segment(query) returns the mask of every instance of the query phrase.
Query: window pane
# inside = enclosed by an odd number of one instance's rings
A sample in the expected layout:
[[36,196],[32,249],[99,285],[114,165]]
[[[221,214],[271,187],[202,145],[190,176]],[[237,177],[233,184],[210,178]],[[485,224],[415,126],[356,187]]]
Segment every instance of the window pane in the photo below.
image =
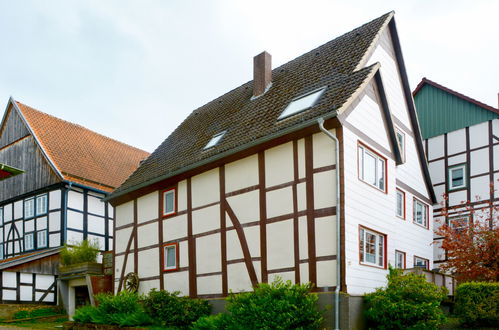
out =
[[459,187],[464,186],[464,168],[456,168],[451,170],[451,187]]
[[378,174],[377,176],[378,182],[377,186],[382,190],[386,189],[385,188],[385,164],[384,160],[380,159],[378,159],[378,166],[377,171],[378,169]]
[[364,256],[364,230],[362,229],[360,229],[359,245],[360,257],[360,261],[363,262],[365,261]]
[[401,192],[397,191],[396,193],[397,199],[397,215],[401,217],[403,216],[403,196]]
[[47,240],[46,238],[47,234],[46,230],[42,230],[37,233],[37,246],[38,248],[42,248],[47,246]]
[[164,194],[164,214],[169,214],[174,212],[175,211],[174,207],[175,201],[175,194],[174,190],[170,190],[172,191],[169,191]]
[[367,232],[366,235],[366,262],[375,263],[376,263],[376,235]]
[[358,167],[359,175],[362,180],[364,180],[364,160],[363,153],[364,155],[364,150],[363,148],[359,146],[358,149]]
[[24,216],[26,217],[30,217],[34,216],[34,200],[32,197],[31,199],[25,200],[24,209]]
[[166,264],[166,268],[175,268],[176,266],[176,250],[175,246],[171,246],[166,248],[167,256]]
[[376,186],[376,158],[372,155],[366,152],[364,154],[364,160],[363,177],[366,182]]
[[397,251],[396,250],[395,256],[396,258],[395,263],[395,267],[398,268],[403,268],[403,254]]
[[324,89],[319,90],[313,93],[300,98],[296,99],[289,104],[279,117],[279,119],[286,117],[299,112],[307,109],[315,105],[315,104],[321,95]]
[[33,241],[34,239],[34,234],[32,233],[28,234],[26,234],[24,238],[25,250],[32,250],[34,247]]
[[47,211],[47,195],[40,195],[42,196],[37,196],[36,203],[36,214],[38,215],[45,214]]
[[416,201],[415,206],[415,219],[416,223],[421,224],[423,224],[423,205],[420,203]]
[[384,238],[382,235],[378,235],[378,264],[379,266],[383,266],[384,264]]

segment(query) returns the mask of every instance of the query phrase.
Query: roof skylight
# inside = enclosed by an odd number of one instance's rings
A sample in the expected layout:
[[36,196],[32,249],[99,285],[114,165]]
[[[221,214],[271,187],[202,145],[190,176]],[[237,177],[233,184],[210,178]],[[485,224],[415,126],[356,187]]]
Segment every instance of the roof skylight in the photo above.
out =
[[213,136],[209,142],[208,142],[204,148],[204,149],[208,149],[213,147],[216,146],[223,137],[225,135],[226,131],[223,131]]
[[284,110],[278,118],[278,119],[282,119],[286,117],[290,116],[314,106],[326,88],[322,88],[314,91],[294,99],[289,104]]

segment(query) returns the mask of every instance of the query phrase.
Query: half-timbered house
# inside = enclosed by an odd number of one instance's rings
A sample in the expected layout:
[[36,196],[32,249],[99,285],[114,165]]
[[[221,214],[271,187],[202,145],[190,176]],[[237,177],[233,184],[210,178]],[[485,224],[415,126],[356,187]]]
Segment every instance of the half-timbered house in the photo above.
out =
[[0,128],[0,301],[5,302],[56,302],[56,276],[58,272],[58,253],[61,246],[86,239],[97,241],[101,250],[107,252],[113,245],[113,230],[114,208],[102,199],[123,182],[136,168],[141,160],[147,157],[148,153],[103,136],[78,125],[56,118],[25,105],[11,98],[8,103]]
[[363,294],[385,284],[389,264],[409,268],[417,265],[432,267],[432,206],[434,198],[411,92],[409,87],[393,13],[388,13],[272,70],[270,55],[265,52],[254,57],[254,79],[195,110],[108,199],[116,208],[114,233],[115,291],[123,290],[127,274],[136,273],[140,279],[139,292],[146,292],[152,288],[171,290],[195,297],[222,297],[229,293],[249,290],[259,282],[270,282],[277,276],[298,283],[311,281],[318,291],[329,292],[339,288],[351,294]]
[[[442,224],[446,223],[453,227],[463,227],[474,221],[490,221],[497,218],[497,212],[493,209],[499,203],[497,195],[499,174],[499,109],[478,101],[423,77],[414,92],[414,97],[425,147],[426,156],[429,163],[429,169],[438,203],[434,206],[435,229]],[[445,251],[441,247],[442,237],[435,235],[434,254],[434,261],[436,266],[447,259]]]

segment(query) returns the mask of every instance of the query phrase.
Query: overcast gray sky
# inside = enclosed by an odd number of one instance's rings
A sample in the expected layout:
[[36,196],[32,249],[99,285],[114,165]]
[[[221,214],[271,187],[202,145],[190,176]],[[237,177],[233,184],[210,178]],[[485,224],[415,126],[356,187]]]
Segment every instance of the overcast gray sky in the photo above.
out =
[[191,111],[224,93],[252,79],[252,57],[265,49],[271,53],[274,68],[342,34],[391,10],[395,10],[395,18],[412,89],[423,76],[497,108],[499,87],[499,1],[415,1],[321,1],[221,0],[217,1],[165,0],[37,0],[0,0],[0,38],[3,46],[0,55],[0,101],[4,110],[9,96],[40,110],[148,151],[153,151]]

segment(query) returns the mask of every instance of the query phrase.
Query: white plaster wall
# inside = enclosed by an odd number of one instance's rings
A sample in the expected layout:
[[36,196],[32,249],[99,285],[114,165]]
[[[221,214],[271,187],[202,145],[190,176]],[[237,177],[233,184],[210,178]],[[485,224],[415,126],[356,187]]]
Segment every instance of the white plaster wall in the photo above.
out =
[[148,246],[159,243],[158,242],[158,224],[156,223],[151,223],[151,224],[139,226],[137,230],[138,230],[137,235],[138,233],[138,246],[139,248]]
[[292,188],[290,187],[274,190],[267,192],[266,196],[267,206],[267,218],[271,218],[277,216],[292,213],[293,209],[292,199],[293,201]]
[[172,292],[176,291],[180,291],[181,296],[189,296],[189,285],[188,287],[189,279],[189,271],[182,271],[180,272],[168,272],[164,273],[164,286],[166,291]]
[[67,237],[66,241],[70,244],[76,244],[82,241],[83,239],[83,233],[67,230]]
[[220,192],[219,181],[219,167],[195,176],[191,178],[192,201],[192,208],[205,205],[219,201]]
[[105,250],[105,238],[100,236],[89,234],[88,235],[87,239],[91,242],[95,242],[98,246],[99,250]]
[[314,207],[317,209],[331,207],[336,205],[336,170],[314,173],[313,176],[314,200]]
[[485,149],[475,150],[477,151],[472,151],[470,154],[470,175],[473,176],[479,174],[489,173],[489,150],[490,149],[486,148]]
[[337,282],[336,279],[336,260],[330,260],[326,261],[317,261],[317,287],[335,286]]
[[180,181],[177,185],[177,195],[178,211],[183,211],[187,209],[187,189],[186,180],[182,180],[184,181]]
[[154,288],[158,289],[160,285],[160,283],[158,279],[154,279],[156,280],[141,281],[140,284],[139,289],[139,293],[146,294],[148,294],[150,290]]
[[303,216],[304,217],[299,217],[299,256],[301,260],[309,258],[308,257],[308,236],[307,221],[307,217]]
[[187,237],[187,215],[183,214],[185,215],[181,215],[167,218],[163,220],[163,241],[169,241],[180,238]]
[[60,234],[58,233],[56,234],[50,234],[49,237],[49,247],[56,247],[61,245],[60,242]]
[[455,131],[447,133],[447,141],[448,155],[452,155],[460,152],[464,152],[466,149],[466,138],[465,129],[460,129]]
[[119,227],[128,224],[133,223],[133,201],[129,201],[129,202],[122,204],[119,205],[115,208],[116,212],[116,217],[115,219],[116,223],[116,227]]
[[228,203],[236,215],[240,223],[243,224],[259,220],[260,216],[259,199],[259,190],[255,190],[246,193],[233,196],[227,198]]
[[23,200],[14,202],[14,218],[12,219],[19,219],[23,217]]
[[306,210],[307,205],[306,204],[306,183],[304,182],[302,183],[297,184],[297,194],[298,204],[297,202],[298,211],[301,211]]
[[259,184],[258,169],[258,155],[256,154],[231,163],[228,163],[225,167],[226,192],[230,192],[251,186]]
[[[36,218],[37,228],[37,230],[47,229],[47,217]],[[22,227],[22,223],[21,222],[19,223],[20,227]]]
[[67,224],[68,228],[78,229],[79,230],[83,230],[83,213],[76,212],[68,209],[67,214]]
[[265,171],[266,187],[269,187],[288,182],[292,181],[294,179],[293,168],[293,152],[292,141],[272,148],[265,151]]
[[160,274],[159,263],[159,251],[156,247],[152,249],[148,249],[143,251],[139,251],[138,256],[138,262],[139,278],[156,276]]
[[115,253],[120,253],[125,251],[127,247],[130,236],[132,232],[132,227],[127,227],[129,228],[119,229],[121,230],[116,230],[116,249]]
[[471,200],[474,201],[481,200],[485,200],[489,199],[490,195],[490,181],[488,173],[487,175],[482,176],[474,178],[472,178],[470,182],[471,188]]
[[248,272],[244,262],[240,262],[242,263],[228,264],[227,269],[228,287],[232,289],[234,292],[251,291],[252,289],[252,284],[248,274]]
[[13,218],[11,217],[13,216],[12,211],[12,205],[11,203],[3,206],[4,214],[3,213],[4,218],[4,222],[7,222],[12,221]]
[[156,191],[141,197],[137,199],[137,209],[138,223],[142,223],[148,221],[158,218],[158,208],[159,202],[158,198],[159,194],[158,191]]
[[49,231],[56,231],[60,230],[61,224],[61,220],[60,218],[61,214],[58,210],[57,212],[53,212],[49,213]]
[[[25,224],[25,228],[27,232],[34,231],[35,226],[35,222],[34,218],[33,220],[26,221]],[[8,230],[7,228],[7,232],[8,234]]]
[[106,219],[91,215],[87,215],[88,227],[88,231],[91,232],[104,235],[105,233],[105,220]]
[[[313,140],[313,167],[316,168],[327,166],[335,164],[335,143],[327,136],[323,132],[317,133],[312,136]],[[328,130],[334,135],[336,135],[335,129],[331,129],[333,130]]]
[[267,265],[269,270],[276,269],[285,268],[294,266],[294,257],[293,226],[293,220],[286,220],[278,222],[267,224]]
[[101,198],[88,194],[87,196],[88,208],[88,212],[94,214],[104,216],[105,214],[105,204],[102,200]]
[[336,253],[336,216],[328,216],[328,217],[315,218],[315,227],[316,249],[316,257],[335,255]]
[[438,160],[440,161],[436,161],[430,162],[428,166],[432,183],[434,184],[446,182],[445,181],[446,172],[445,168],[445,164],[444,160]]
[[62,194],[61,190],[55,190],[49,192],[49,210],[60,209],[61,207],[61,194]]
[[280,278],[284,281],[288,281],[288,280],[294,283],[295,279],[295,273],[293,272],[280,272],[276,273],[273,273],[268,275],[268,279],[269,283],[273,282],[274,281],[278,278]]
[[197,286],[198,294],[202,295],[205,294],[216,294],[222,292],[222,279],[221,275],[211,275],[213,276],[208,276],[198,277],[197,280]]
[[465,163],[466,161],[466,154],[461,154],[459,155],[453,156],[448,158],[448,165],[451,166],[456,164]]
[[484,122],[479,124],[477,124],[472,126],[471,125],[469,129],[470,139],[470,149],[472,149],[483,146],[488,145],[488,122]]
[[203,208],[199,210],[192,212],[192,226],[194,235],[206,232],[220,228],[220,205],[215,205],[209,207]]
[[196,239],[196,257],[197,273],[199,274],[217,272],[221,271],[221,250],[220,234],[214,234],[212,235],[200,237]]
[[298,174],[300,179],[305,177],[306,173],[305,168],[305,158],[304,143],[304,139],[300,139],[297,141],[298,161]]
[[83,210],[83,194],[79,192],[73,190],[69,190],[68,193],[68,207],[71,208],[79,210]]
[[439,135],[428,139],[428,161],[430,161],[434,159],[439,158],[444,156],[444,137],[443,135]]

